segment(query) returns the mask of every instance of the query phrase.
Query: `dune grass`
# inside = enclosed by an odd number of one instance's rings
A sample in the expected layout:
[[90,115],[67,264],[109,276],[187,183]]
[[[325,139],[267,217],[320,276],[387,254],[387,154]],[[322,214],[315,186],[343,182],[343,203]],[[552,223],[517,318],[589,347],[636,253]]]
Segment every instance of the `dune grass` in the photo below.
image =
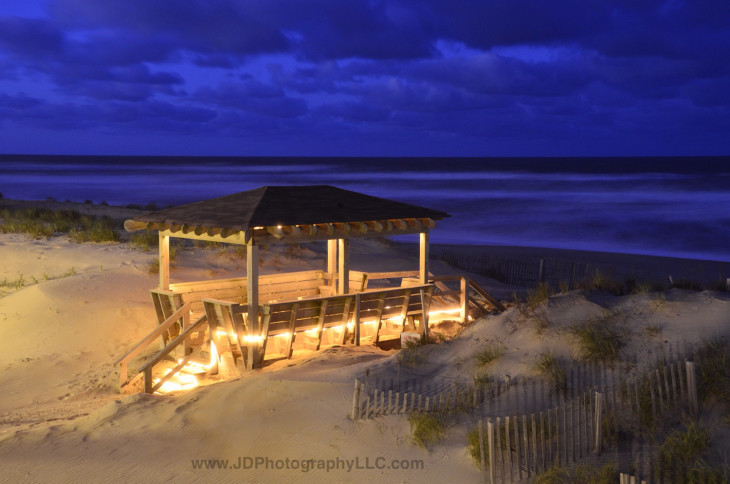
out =
[[579,465],[572,468],[565,468],[553,466],[540,474],[537,475],[534,482],[537,484],[613,484],[618,482],[619,476],[618,469],[612,464],[607,464],[602,467],[598,467],[587,465]]
[[566,373],[558,358],[554,356],[551,352],[541,354],[535,365],[535,371],[541,376],[547,380],[550,385],[551,391],[557,394],[565,394],[567,391],[567,378]]
[[496,344],[489,344],[482,350],[474,355],[473,358],[475,359],[478,366],[481,367],[487,366],[503,356],[505,349],[503,346]]
[[108,217],[99,217],[84,215],[72,210],[52,210],[34,207],[19,209],[13,209],[7,208],[0,210],[0,217],[2,221],[0,232],[7,233],[24,233],[36,238],[47,238],[59,234],[68,234],[71,240],[78,242],[113,242],[119,240],[118,224]]
[[711,400],[716,401],[725,407],[725,412],[730,412],[730,355],[727,344],[719,338],[715,338],[705,342],[696,352],[695,357],[697,362],[698,372],[697,389],[700,400],[707,402]]
[[[6,277],[0,280],[0,297],[6,295],[13,290],[17,291],[27,286],[38,284],[42,281],[38,278],[32,275],[26,277],[24,274],[20,273],[13,279],[9,279]],[[78,273],[73,266],[69,270],[62,274],[50,275],[46,273],[43,274],[43,281],[48,281],[72,276]]]
[[413,442],[420,447],[427,448],[441,440],[445,436],[446,425],[445,418],[433,412],[414,412],[409,415],[408,419],[411,426]]
[[427,359],[423,348],[427,341],[418,341],[418,342],[410,340],[411,341],[406,341],[405,347],[400,350],[398,354],[398,360],[400,364],[411,367],[415,367],[425,363]]
[[605,313],[603,317],[589,319],[583,323],[575,325],[571,329],[571,333],[575,336],[582,358],[588,361],[613,361],[617,359],[620,349],[626,344],[620,331],[611,322],[613,315]]
[[728,482],[728,475],[727,470],[709,465],[704,459],[710,448],[712,441],[709,429],[697,421],[692,421],[683,429],[673,429],[659,447],[659,460],[656,464],[658,470],[668,474],[677,482]]

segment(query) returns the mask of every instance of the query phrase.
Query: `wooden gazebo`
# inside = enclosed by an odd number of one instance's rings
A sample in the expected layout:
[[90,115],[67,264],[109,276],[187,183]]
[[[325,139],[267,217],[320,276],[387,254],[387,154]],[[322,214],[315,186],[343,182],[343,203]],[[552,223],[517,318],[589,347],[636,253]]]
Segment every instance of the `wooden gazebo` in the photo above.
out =
[[[236,331],[232,322],[237,308],[242,314],[248,335],[263,334],[263,345],[254,344],[242,337],[233,338],[232,349],[249,369],[260,365],[268,336],[285,330],[285,321],[271,317],[277,311],[292,319],[288,353],[291,353],[291,342],[296,325],[298,300],[318,297],[322,303],[318,306],[320,342],[322,329],[328,321],[337,319],[331,312],[333,307],[340,307],[338,318],[347,323],[353,315],[357,321],[360,316],[360,295],[352,305],[344,296],[364,289],[364,284],[351,291],[351,274],[349,260],[349,239],[419,234],[419,268],[405,285],[421,285],[421,303],[429,280],[429,233],[437,221],[449,216],[444,212],[324,185],[316,186],[269,186],[199,202],[157,211],[138,216],[125,222],[126,231],[155,230],[159,235],[159,286],[153,296],[160,326],[184,319],[196,303],[206,303],[214,286],[218,292],[212,297],[218,297],[224,287],[230,292],[241,289],[235,308],[229,303],[227,321],[219,320],[217,324],[225,324],[228,331]],[[213,286],[202,280],[193,286],[170,283],[169,250],[170,237],[245,245],[247,271],[245,279],[217,281]],[[259,245],[290,244],[311,241],[327,241],[327,270],[316,283],[287,279],[287,291],[271,292],[271,276],[259,277]],[[206,307],[207,315],[192,324],[182,322],[182,331],[168,346],[180,343],[187,344],[188,332],[193,330],[195,325],[208,325],[211,342],[215,337],[213,330],[217,313]],[[379,294],[372,298],[379,328],[381,318],[395,316],[388,313],[392,305],[385,302],[389,294]],[[407,291],[402,306],[403,321],[409,312],[411,290]],[[293,291],[296,281],[300,287],[319,285],[319,292]],[[126,364],[132,357],[131,352],[117,363],[123,363],[122,382],[126,379]],[[153,337],[165,336],[163,331],[149,336],[138,345],[148,344]],[[427,310],[424,303],[422,320],[427,331]],[[356,341],[359,345],[359,324],[355,324]],[[282,306],[281,300],[291,298],[290,306]],[[171,302],[158,298],[160,294],[170,297]],[[265,304],[280,302],[276,309]],[[328,295],[342,300],[327,300]],[[322,286],[330,288],[326,295]]]

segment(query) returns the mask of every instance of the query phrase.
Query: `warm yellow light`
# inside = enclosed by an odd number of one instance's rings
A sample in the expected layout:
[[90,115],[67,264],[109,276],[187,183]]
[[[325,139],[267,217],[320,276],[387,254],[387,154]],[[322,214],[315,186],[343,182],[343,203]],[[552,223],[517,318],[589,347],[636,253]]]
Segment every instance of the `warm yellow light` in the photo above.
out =
[[[167,393],[176,391],[189,390],[198,386],[198,381],[194,375],[177,373],[171,380],[169,380],[163,383],[157,391],[157,393]],[[161,379],[155,379],[152,385],[156,385]]]
[[263,337],[259,336],[245,335],[243,338],[244,342],[251,343],[260,343],[263,341]]
[[440,314],[455,314],[460,313],[461,309],[462,308],[456,308],[448,309],[432,311],[429,312],[429,316]]

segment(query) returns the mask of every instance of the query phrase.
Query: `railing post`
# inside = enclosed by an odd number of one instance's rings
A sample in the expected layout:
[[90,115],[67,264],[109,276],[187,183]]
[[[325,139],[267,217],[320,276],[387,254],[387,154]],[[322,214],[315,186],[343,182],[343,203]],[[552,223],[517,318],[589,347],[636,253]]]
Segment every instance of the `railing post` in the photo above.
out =
[[355,296],[354,321],[355,343],[356,347],[360,345],[360,302],[360,293],[356,293]]
[[153,368],[149,367],[144,369],[144,389],[145,393],[152,393],[152,369]]
[[468,280],[465,276],[461,276],[460,281],[460,318],[462,323],[466,323],[468,316],[468,293],[469,287]]
[[428,308],[426,302],[425,291],[421,288],[420,294],[422,313],[422,318],[421,322],[422,326],[422,334],[421,339],[423,343],[427,342],[429,337],[428,328],[429,321]]

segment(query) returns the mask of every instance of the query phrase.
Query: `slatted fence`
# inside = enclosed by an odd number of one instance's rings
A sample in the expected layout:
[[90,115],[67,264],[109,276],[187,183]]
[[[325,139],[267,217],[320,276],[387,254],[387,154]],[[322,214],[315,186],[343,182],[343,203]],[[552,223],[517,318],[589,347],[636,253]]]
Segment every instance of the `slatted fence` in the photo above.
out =
[[[618,444],[640,439],[642,429],[652,429],[674,411],[683,411],[696,415],[698,410],[694,363],[686,360],[671,363],[655,369],[640,377],[627,379],[610,386],[603,385],[552,408],[528,414],[517,414],[480,420],[469,431],[477,434],[480,448],[484,448],[481,458],[481,468],[486,482],[491,484],[519,482],[552,466],[565,466],[596,456],[607,450],[618,452]],[[651,466],[643,471],[651,473]]]

